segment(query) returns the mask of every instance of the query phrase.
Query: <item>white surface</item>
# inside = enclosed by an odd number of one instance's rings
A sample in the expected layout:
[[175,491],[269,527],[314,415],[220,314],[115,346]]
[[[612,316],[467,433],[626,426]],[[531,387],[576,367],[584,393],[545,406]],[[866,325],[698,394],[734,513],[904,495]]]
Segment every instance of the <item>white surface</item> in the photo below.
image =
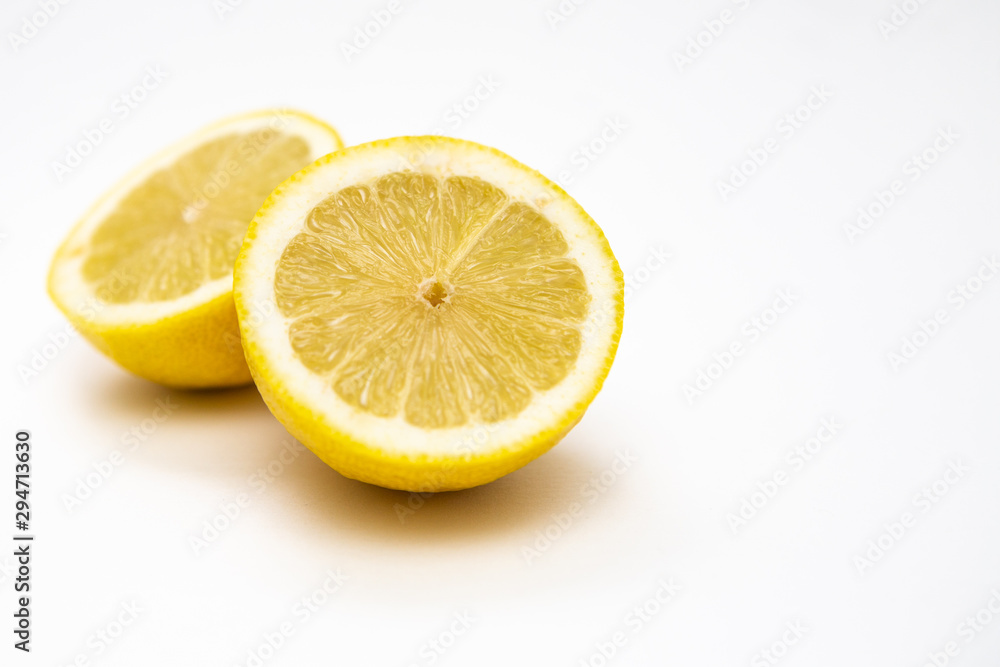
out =
[[[16,0],[1,9],[4,211],[0,255],[4,289],[3,433],[9,444],[16,428],[31,428],[34,442],[34,650],[28,657],[4,644],[2,664],[68,665],[81,654],[94,665],[247,665],[248,655],[287,619],[294,633],[264,665],[428,665],[425,646],[468,611],[471,625],[434,665],[578,665],[620,631],[626,640],[609,665],[763,665],[760,651],[781,640],[788,622],[807,628],[779,665],[921,665],[952,640],[960,651],[947,664],[990,667],[1000,658],[1000,614],[977,633],[958,627],[1000,591],[1000,456],[998,312],[1000,280],[993,280],[959,310],[948,294],[1000,249],[997,131],[1000,6],[990,0],[929,2],[886,40],[876,24],[894,11],[890,0],[827,3],[768,0],[704,3],[587,1],[553,31],[544,14],[558,3],[404,1],[388,26],[349,63],[338,46],[385,3],[245,2],[220,20],[210,0],[165,3],[71,2],[15,53],[7,37],[37,5]],[[16,370],[67,326],[43,293],[46,266],[61,237],[104,189],[162,146],[227,114],[276,105],[299,106],[336,125],[347,143],[440,129],[494,146],[559,179],[604,228],[627,274],[648,277],[642,267],[661,246],[673,256],[628,298],[625,333],[615,368],[586,418],[559,447],[530,466],[486,488],[429,498],[402,523],[393,507],[411,498],[343,479],[306,451],[260,492],[250,476],[281,454],[284,433],[251,389],[204,394],[170,392],[125,375],[79,339],[70,341],[27,383]],[[68,512],[61,498],[142,425],[152,431],[87,501]],[[887,213],[851,245],[842,227],[897,177],[906,188]],[[114,131],[60,183],[51,163],[107,116]],[[912,361],[895,372],[886,356],[940,308],[950,318]],[[726,516],[779,469],[791,478],[737,535]],[[769,137],[778,151],[725,203],[716,183]],[[241,492],[251,500],[228,530],[196,557],[188,540]],[[734,341],[745,351],[693,406],[681,389]],[[691,66],[678,71],[673,55],[727,7],[733,20]],[[860,574],[854,559],[907,511],[916,520],[878,563]],[[785,457],[832,416],[844,426],[814,459],[797,469]],[[156,65],[168,74],[125,119],[111,105]],[[916,182],[903,168],[949,126],[959,137]],[[350,579],[305,621],[292,608],[337,569]],[[779,290],[790,290],[795,303],[756,341],[740,329],[774,302]],[[683,589],[645,624],[624,617],[670,577]],[[913,497],[946,473],[952,460],[969,468],[927,512]],[[832,94],[792,136],[777,123],[809,98],[814,85]],[[500,83],[456,128],[448,108],[475,92],[481,76]],[[105,651],[92,637],[134,601],[139,616]],[[584,486],[627,450],[635,459],[602,494]],[[605,128],[614,141],[592,162],[576,152]],[[522,550],[547,529],[561,535],[529,565]],[[13,608],[8,557],[2,557],[3,616]],[[177,404],[170,417],[152,429],[157,399]],[[576,503],[581,510],[564,531],[553,521]],[[7,499],[13,458],[5,454],[0,484]],[[0,538],[13,532],[6,500]]]

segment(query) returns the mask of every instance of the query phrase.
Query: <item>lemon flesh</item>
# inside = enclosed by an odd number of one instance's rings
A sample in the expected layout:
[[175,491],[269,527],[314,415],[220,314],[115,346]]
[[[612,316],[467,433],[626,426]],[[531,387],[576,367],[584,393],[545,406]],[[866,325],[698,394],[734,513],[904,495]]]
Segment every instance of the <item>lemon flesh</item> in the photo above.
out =
[[580,351],[581,326],[590,298],[582,271],[566,254],[568,246],[560,230],[531,207],[509,199],[502,190],[476,177],[441,178],[397,171],[366,185],[351,186],[331,195],[308,213],[305,227],[284,250],[276,271],[275,294],[281,313],[290,321],[289,341],[304,366],[325,378],[343,401],[381,418],[402,415],[410,425],[432,428],[456,427],[474,421],[490,423],[513,417],[526,407],[535,391],[549,389],[563,379]]
[[243,355],[232,294],[232,269],[249,222],[262,202],[279,182],[319,157],[342,146],[338,134],[326,124],[298,111],[268,110],[227,119],[180,142],[141,167],[111,190],[77,225],[55,255],[49,277],[49,293],[77,329],[98,348],[131,372],[162,384],[181,387],[231,386],[251,381]]
[[242,134],[230,134],[207,142],[180,156],[174,163],[155,172],[126,195],[90,238],[90,248],[81,273],[103,302],[126,303],[168,301],[190,293],[202,285],[230,274],[250,220],[274,186],[311,161],[310,147],[303,138],[267,128]]
[[348,148],[317,161],[279,186],[253,219],[237,260],[233,288],[247,362],[262,397],[282,424],[329,465],[349,477],[391,488],[419,491],[455,490],[486,483],[521,467],[556,444],[577,423],[601,387],[615,355],[622,328],[624,288],[621,271],[600,228],[565,192],[536,172],[494,149],[446,137],[401,137]]

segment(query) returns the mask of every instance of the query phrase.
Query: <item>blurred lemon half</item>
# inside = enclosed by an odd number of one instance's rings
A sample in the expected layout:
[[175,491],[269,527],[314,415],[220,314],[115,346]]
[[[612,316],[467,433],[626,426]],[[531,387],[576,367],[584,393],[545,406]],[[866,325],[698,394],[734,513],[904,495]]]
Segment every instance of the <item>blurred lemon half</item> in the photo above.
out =
[[47,281],[50,295],[72,324],[101,351],[131,372],[164,385],[193,388],[238,385],[251,381],[240,342],[232,294],[233,266],[249,222],[268,194],[286,177],[322,156],[343,147],[335,129],[305,113],[286,110],[265,110],[223,120],[175,144],[139,168],[114,187],[79,222],[55,254]]

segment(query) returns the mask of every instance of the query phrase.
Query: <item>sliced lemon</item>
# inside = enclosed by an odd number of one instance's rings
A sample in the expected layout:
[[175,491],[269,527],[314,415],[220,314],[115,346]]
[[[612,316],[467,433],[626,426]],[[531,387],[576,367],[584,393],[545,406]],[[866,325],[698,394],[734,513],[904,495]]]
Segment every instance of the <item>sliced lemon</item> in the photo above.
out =
[[170,386],[205,387],[245,384],[251,380],[242,351],[232,295],[232,268],[250,220],[273,188],[295,171],[343,145],[335,130],[317,119],[294,110],[268,110],[227,119],[186,138],[142,166],[108,192],[76,226],[54,256],[49,276],[49,294],[75,327],[100,350],[136,375]]
[[497,150],[461,140],[439,137],[402,137],[349,148],[320,159],[278,187],[253,219],[236,264],[235,297],[247,359],[256,384],[270,409],[292,434],[343,475],[390,488],[418,491],[454,490],[487,483],[520,467],[552,447],[576,424],[601,387],[612,363],[623,326],[623,276],[603,232],[573,199],[544,177]]

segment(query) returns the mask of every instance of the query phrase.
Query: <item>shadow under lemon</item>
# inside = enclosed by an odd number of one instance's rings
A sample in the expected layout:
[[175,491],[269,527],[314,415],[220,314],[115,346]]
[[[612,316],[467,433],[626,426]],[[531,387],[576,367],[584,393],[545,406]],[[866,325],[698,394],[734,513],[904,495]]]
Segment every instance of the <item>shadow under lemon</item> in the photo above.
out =
[[412,544],[495,539],[503,534],[525,534],[550,522],[552,516],[580,499],[582,486],[607,463],[595,459],[593,448],[583,446],[571,432],[562,443],[521,469],[488,484],[465,490],[431,494],[391,490],[343,477],[288,434],[269,411],[253,385],[231,389],[185,391],[170,389],[119,372],[90,381],[89,402],[107,417],[119,421],[124,429],[151,443],[133,456],[145,466],[175,471],[180,475],[214,478],[226,494],[246,493],[251,500],[244,512],[253,513],[258,505],[280,506],[283,516],[294,517],[295,531],[331,534],[354,533],[366,540]]

